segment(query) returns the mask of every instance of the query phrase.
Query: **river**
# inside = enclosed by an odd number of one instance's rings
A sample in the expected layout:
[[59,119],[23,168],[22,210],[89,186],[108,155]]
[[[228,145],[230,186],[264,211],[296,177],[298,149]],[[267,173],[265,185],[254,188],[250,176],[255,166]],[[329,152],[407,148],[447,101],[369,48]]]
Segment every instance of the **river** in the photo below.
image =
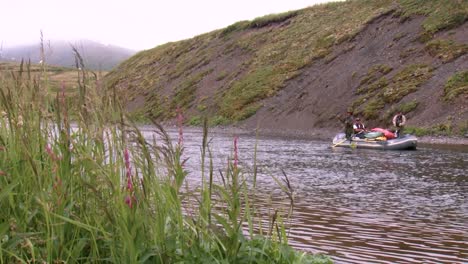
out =
[[[335,263],[468,263],[468,148],[453,149],[430,147],[420,147],[415,151],[390,151],[331,148],[331,142],[256,136],[241,133],[237,135],[227,131],[209,133],[210,145],[215,166],[223,167],[232,154],[234,137],[238,135],[239,164],[247,177],[252,170],[255,143],[257,147],[256,159],[258,170],[256,194],[265,197],[263,206],[273,206],[271,200],[280,200],[285,196],[271,176],[283,178],[283,170],[288,176],[295,194],[295,204],[290,226],[289,242],[293,247],[314,253],[322,252],[332,257]],[[202,142],[202,130],[190,128],[184,130],[184,157],[188,159],[186,167],[190,172],[186,181],[193,183],[200,183],[200,150]],[[151,138],[153,134],[151,127],[143,127],[145,137]],[[169,134],[177,141],[177,131],[169,129]]]

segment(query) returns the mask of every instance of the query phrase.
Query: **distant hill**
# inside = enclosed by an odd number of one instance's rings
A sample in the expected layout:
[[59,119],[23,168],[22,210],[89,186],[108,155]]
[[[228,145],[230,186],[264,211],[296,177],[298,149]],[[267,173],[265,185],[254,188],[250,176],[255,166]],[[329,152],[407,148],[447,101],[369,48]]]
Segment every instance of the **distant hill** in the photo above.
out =
[[443,133],[453,131],[463,132],[468,130],[468,0],[351,0],[318,5],[300,10],[260,17],[250,21],[241,21],[224,28],[185,40],[166,44],[139,53],[119,65],[105,77],[108,87],[118,87],[126,101],[127,109],[137,117],[150,116],[167,121],[174,117],[177,108],[182,108],[189,124],[199,124],[202,116],[209,116],[214,124],[236,124],[254,128],[313,132],[319,129],[338,131],[342,125],[335,118],[350,108],[370,126],[389,126],[392,115],[399,110],[404,111],[409,119],[408,126]]
[[[136,53],[135,51],[115,46],[102,44],[97,42],[86,40],[82,40],[71,42],[63,41],[51,41],[44,44],[46,63],[50,65],[69,67],[75,67],[75,57],[72,48],[72,46],[76,47],[82,57],[83,57],[86,67],[93,70],[102,70],[106,71],[111,69],[123,61],[127,59]],[[26,61],[30,59],[32,63],[39,63],[41,59],[40,52],[40,44],[19,46],[8,48],[3,48],[0,52],[0,61],[20,62],[22,58]]]
[[[31,64],[25,63],[21,64],[16,62],[0,62],[0,81],[10,80],[14,80],[20,76],[23,76],[20,78],[29,78],[37,82],[41,81],[43,86],[48,88],[49,95],[55,96],[57,91],[61,91],[62,85],[65,89],[65,91],[71,98],[78,93],[78,80],[79,76],[78,71],[76,68],[57,66],[38,64]],[[90,73],[87,77],[91,82],[95,82],[96,78],[101,79],[108,71],[100,71],[95,75]]]

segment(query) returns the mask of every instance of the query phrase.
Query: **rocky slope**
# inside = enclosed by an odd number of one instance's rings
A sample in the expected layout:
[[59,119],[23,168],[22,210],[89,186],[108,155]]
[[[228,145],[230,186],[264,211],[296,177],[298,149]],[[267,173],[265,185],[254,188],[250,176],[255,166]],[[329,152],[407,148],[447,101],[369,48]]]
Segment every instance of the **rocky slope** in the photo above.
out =
[[202,116],[208,116],[213,124],[230,124],[282,131],[299,131],[330,130],[341,127],[335,117],[351,108],[371,126],[387,126],[393,113],[398,110],[404,111],[409,119],[409,126],[432,133],[465,133],[468,126],[468,2],[461,0],[416,0],[382,1],[356,0],[315,6],[301,10],[258,18],[252,21],[241,21],[226,28],[183,41],[167,44],[139,53],[123,63],[105,77],[108,87],[120,91],[128,110],[137,118],[154,117],[163,120],[174,118],[176,109],[182,109],[189,124],[199,124]]

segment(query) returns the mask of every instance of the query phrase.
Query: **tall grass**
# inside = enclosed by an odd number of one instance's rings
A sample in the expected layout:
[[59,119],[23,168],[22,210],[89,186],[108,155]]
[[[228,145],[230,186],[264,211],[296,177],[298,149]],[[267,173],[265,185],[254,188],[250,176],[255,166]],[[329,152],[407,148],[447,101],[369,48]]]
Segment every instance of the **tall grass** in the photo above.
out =
[[[231,160],[221,174],[221,183],[215,182],[206,120],[201,152],[203,163],[201,170],[202,186],[194,191],[183,191],[186,175],[182,143],[175,144],[159,125],[155,124],[158,135],[152,142],[147,142],[138,128],[129,121],[121,110],[116,90],[101,90],[99,83],[91,83],[80,57],[77,55],[79,95],[72,100],[68,100],[65,86],[54,97],[48,96],[49,87],[45,77],[32,78],[22,70],[0,80],[0,106],[3,116],[0,122],[0,263],[331,263],[328,258],[295,251],[288,246],[281,214],[270,220],[269,232],[254,232],[257,213],[249,198],[251,190],[241,169]],[[205,171],[205,162],[210,163]]]

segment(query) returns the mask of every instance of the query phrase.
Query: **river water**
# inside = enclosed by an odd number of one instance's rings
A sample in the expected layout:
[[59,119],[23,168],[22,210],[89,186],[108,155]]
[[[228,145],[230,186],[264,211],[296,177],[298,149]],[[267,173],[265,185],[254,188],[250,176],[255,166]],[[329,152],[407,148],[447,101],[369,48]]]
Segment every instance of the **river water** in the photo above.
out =
[[[284,173],[288,176],[295,194],[295,204],[290,226],[289,242],[293,247],[314,253],[322,252],[332,257],[335,263],[468,263],[468,148],[444,149],[420,147],[415,151],[390,151],[331,148],[331,142],[256,136],[217,131],[209,134],[215,167],[225,167],[228,158],[232,156],[234,136],[238,136],[239,163],[247,178],[252,170],[255,143],[257,147],[256,161],[258,169],[256,194],[266,198],[256,206],[272,206],[271,200],[282,200],[285,196],[271,176],[282,178]],[[200,184],[200,150],[202,142],[202,131],[198,129],[184,129],[184,157],[188,159],[186,167],[190,172],[187,179],[190,184]],[[151,138],[153,134],[151,128],[145,126],[143,130],[145,137]],[[169,134],[176,140],[178,136],[176,130],[168,130]]]

